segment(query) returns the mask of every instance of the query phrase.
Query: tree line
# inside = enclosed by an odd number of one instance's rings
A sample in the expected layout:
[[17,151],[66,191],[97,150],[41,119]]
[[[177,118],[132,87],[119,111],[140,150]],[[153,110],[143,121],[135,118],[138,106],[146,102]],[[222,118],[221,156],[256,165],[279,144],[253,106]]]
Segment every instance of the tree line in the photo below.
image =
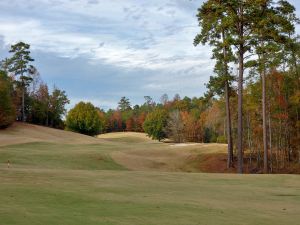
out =
[[21,121],[58,128],[64,128],[63,116],[65,115],[66,111],[65,105],[69,103],[69,101],[65,92],[56,87],[49,91],[48,85],[43,82],[39,73],[36,67],[31,64],[34,60],[31,56],[30,45],[23,42],[19,42],[11,46],[9,52],[11,53],[11,57],[2,60],[0,66],[0,128],[4,128],[9,126],[15,121]]
[[[242,174],[245,169],[244,163],[248,160],[251,166],[254,160],[258,169],[263,168],[264,174],[272,171],[275,165],[277,169],[295,162],[300,163],[300,143],[299,100],[300,86],[298,61],[299,63],[299,40],[294,27],[300,22],[295,13],[295,7],[285,0],[274,1],[270,0],[209,0],[204,2],[198,10],[197,16],[201,32],[195,37],[194,45],[203,44],[208,44],[213,48],[212,57],[216,60],[215,69],[215,76],[211,77],[208,87],[211,92],[224,98],[226,107],[227,132],[228,144],[228,167],[234,167],[234,146],[237,150],[237,162],[238,172]],[[231,105],[237,108],[237,116],[232,115]],[[237,66],[237,76],[235,77],[232,71]]]
[[150,96],[145,96],[145,102],[140,105],[136,105],[132,106],[129,99],[125,97],[121,98],[116,109],[110,109],[106,111],[100,109],[94,106],[90,103],[81,102],[76,105],[67,113],[66,122],[67,129],[90,135],[94,135],[112,132],[145,132],[152,138],[160,141],[166,139],[177,143],[184,142],[203,142],[207,143],[212,142],[226,143],[224,112],[223,113],[224,102],[208,94],[202,97],[196,97],[192,98],[186,97],[182,98],[177,94],[171,99],[167,96],[169,95],[165,94],[161,97],[160,102],[156,103]]

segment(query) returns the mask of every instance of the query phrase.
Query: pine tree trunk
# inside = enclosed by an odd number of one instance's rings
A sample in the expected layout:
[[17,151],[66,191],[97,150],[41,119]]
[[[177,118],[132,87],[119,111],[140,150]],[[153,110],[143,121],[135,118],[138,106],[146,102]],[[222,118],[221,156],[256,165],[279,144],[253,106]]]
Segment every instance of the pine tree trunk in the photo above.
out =
[[271,121],[270,104],[269,107],[269,139],[270,155],[270,171],[272,174],[273,170],[273,157],[272,142],[272,132]]
[[243,11],[244,11],[243,7],[243,3],[240,2],[238,13],[239,19],[239,21],[237,25],[239,40],[240,41],[238,55],[239,70],[238,83],[238,128],[237,126],[238,134],[238,140],[237,144],[238,152],[238,173],[243,173],[243,86],[244,64],[244,53],[245,49],[244,42],[244,24]]
[[268,156],[267,139],[267,130],[266,105],[266,71],[264,67],[262,74],[262,108],[263,126],[263,143],[264,161],[264,173],[268,174]]
[[49,126],[49,111],[47,110],[46,124],[46,126]]
[[225,84],[225,94],[226,108],[227,126],[227,133],[228,151],[227,168],[229,168],[233,167],[233,152],[232,137],[231,120],[231,116],[229,98],[229,88],[228,81],[226,81]]
[[25,116],[25,88],[23,85],[22,92],[22,121],[25,122],[26,121]]
[[243,56],[244,56],[243,52],[244,50],[243,46],[240,46],[239,55],[239,68],[238,87],[238,146],[237,144],[238,150],[238,173],[243,173],[243,80],[244,64],[244,60]]
[[248,112],[247,117],[247,129],[248,143],[248,147],[250,152],[249,161],[250,168],[252,168],[252,159],[253,155],[252,148],[252,142],[250,134],[250,116]]
[[[296,80],[297,82],[296,81],[296,86],[297,90],[300,90],[300,78],[297,64],[297,60],[295,50],[293,49],[292,53],[293,61],[295,69]],[[299,107],[300,106],[296,107],[296,117],[298,123],[300,119],[299,114]],[[300,137],[300,129],[296,129],[296,136],[297,138]],[[297,150],[298,148],[299,156],[299,164],[300,162],[300,147],[298,144]]]
[[[227,135],[228,151],[227,168],[229,168],[233,167],[233,149],[232,138],[231,119],[230,104],[229,97],[230,99],[229,92],[228,71],[227,56],[227,54],[226,48],[224,45],[223,49],[224,63],[224,67],[226,75],[225,88],[225,98],[226,112],[227,130]],[[225,39],[225,33],[223,29],[222,31],[222,36],[224,42]]]

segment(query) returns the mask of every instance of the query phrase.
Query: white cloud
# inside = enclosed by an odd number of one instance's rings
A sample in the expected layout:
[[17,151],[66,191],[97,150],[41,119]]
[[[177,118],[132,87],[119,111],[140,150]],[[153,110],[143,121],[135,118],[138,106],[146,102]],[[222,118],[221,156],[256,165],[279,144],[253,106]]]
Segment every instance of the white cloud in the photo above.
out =
[[[211,74],[214,62],[210,58],[211,53],[209,47],[198,46],[196,49],[193,45],[193,38],[199,30],[195,16],[197,8],[202,0],[191,1],[171,0],[70,0],[0,0],[0,8],[4,10],[0,15],[0,34],[6,47],[21,40],[31,44],[32,50],[41,54],[68,58],[60,60],[59,65],[69,68],[53,69],[49,66],[44,66],[44,75],[51,70],[49,78],[54,74],[58,77],[66,73],[70,76],[82,77],[88,83],[91,78],[106,92],[97,93],[102,97],[98,99],[93,93],[84,93],[84,99],[92,101],[96,105],[107,108],[116,106],[116,101],[109,92],[120,95],[133,96],[156,95],[179,92],[194,96],[204,91],[203,85]],[[72,77],[74,81],[62,83],[62,88],[73,94],[72,104],[78,102],[83,94],[73,90],[77,81]],[[86,64],[76,69],[70,64],[64,66],[63,62],[70,59],[81,59]],[[104,64],[117,69],[107,72],[102,73],[100,66]],[[101,82],[105,84],[109,83],[113,87],[101,86]],[[110,82],[103,82],[103,78],[113,80]],[[133,81],[136,86],[126,84]],[[89,88],[80,83],[82,89]]]
[[[210,61],[208,52],[202,48],[202,53],[192,45],[193,39],[197,31],[196,20],[190,15],[173,4],[163,5],[159,8],[152,2],[144,1],[143,5],[135,1],[116,1],[94,1],[90,5],[88,1],[59,1],[47,0],[37,1],[35,0],[30,2],[40,6],[37,10],[43,7],[62,16],[62,22],[58,16],[55,20],[50,21],[48,17],[34,18],[25,18],[21,15],[12,17],[0,17],[0,32],[4,37],[4,43],[7,45],[22,40],[32,44],[32,48],[42,51],[56,53],[61,56],[68,57],[76,57],[84,55],[90,58],[95,64],[99,60],[106,62],[106,63],[129,68],[141,68],[154,70],[159,69],[171,70],[175,72],[199,64],[201,59],[207,62]],[[92,26],[97,27],[102,21],[112,23],[103,30],[98,30],[94,28],[90,30],[85,30],[84,26]],[[90,19],[94,17],[94,21],[84,21],[78,16],[85,16]],[[128,30],[132,29],[139,32],[133,35],[125,29],[126,25]],[[188,25],[186,27],[179,23],[176,29],[179,20],[185,21],[183,23]],[[14,2],[18,7],[23,1]],[[118,30],[119,27],[123,27],[123,30]],[[105,45],[99,46],[100,43],[105,43]],[[63,15],[71,13],[69,16]],[[69,22],[71,17],[72,23]],[[174,56],[178,56],[177,60]]]

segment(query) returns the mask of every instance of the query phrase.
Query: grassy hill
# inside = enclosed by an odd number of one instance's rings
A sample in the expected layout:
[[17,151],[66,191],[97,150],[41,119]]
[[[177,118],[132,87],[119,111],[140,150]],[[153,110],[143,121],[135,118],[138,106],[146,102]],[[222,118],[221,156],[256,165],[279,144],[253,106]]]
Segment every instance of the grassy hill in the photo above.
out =
[[[223,155],[227,145],[209,144],[203,144],[173,145],[169,143],[161,143],[151,140],[143,134],[131,133],[119,133],[102,135],[97,138],[90,137],[70,132],[57,130],[26,124],[15,124],[12,128],[0,131],[0,225],[20,224],[25,225],[43,224],[78,225],[86,224],[121,225],[159,224],[163,225],[174,224],[182,225],[217,224],[226,225],[243,224],[247,225],[258,224],[297,224],[300,218],[300,179],[295,175],[252,175],[216,174],[198,173],[205,170],[222,169],[217,165],[210,168],[208,164],[215,155]],[[7,160],[11,160],[11,167],[7,168]]]
[[10,127],[4,130],[0,130],[0,146],[19,144],[25,143],[40,142],[68,144],[96,144],[101,142],[98,139],[88,136],[56,129],[52,129],[47,127],[39,126],[31,124],[21,123],[16,122]]

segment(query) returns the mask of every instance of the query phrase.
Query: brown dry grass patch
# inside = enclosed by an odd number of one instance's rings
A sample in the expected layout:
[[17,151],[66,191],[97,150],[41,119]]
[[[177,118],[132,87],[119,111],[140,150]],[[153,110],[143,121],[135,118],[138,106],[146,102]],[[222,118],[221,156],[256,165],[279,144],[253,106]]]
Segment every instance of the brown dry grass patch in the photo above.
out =
[[4,130],[0,130],[0,146],[19,144],[35,142],[47,142],[65,144],[94,144],[101,143],[104,142],[96,138],[76,133],[62,130],[55,129],[47,127],[39,126],[31,124],[16,122],[10,127]]

